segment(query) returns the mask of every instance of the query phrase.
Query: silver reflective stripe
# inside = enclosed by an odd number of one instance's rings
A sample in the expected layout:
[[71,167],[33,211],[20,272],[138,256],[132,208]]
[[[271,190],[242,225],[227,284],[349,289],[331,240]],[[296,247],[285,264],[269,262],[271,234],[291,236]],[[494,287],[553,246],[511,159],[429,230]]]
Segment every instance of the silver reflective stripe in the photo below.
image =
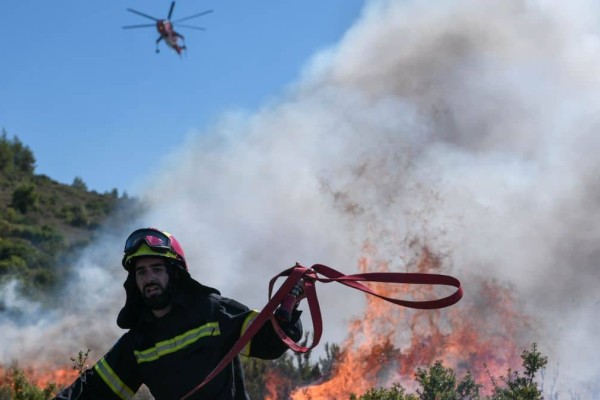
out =
[[103,357],[94,367],[94,368],[102,379],[119,398],[125,400],[130,399],[134,396],[134,392],[122,381],[109,365]]
[[[248,328],[258,315],[258,311],[254,310],[252,310],[249,314],[244,321],[240,334],[240,337],[244,335]],[[244,356],[248,356],[250,355],[251,345],[251,339],[244,347],[241,351],[240,354]]]
[[146,362],[154,361],[165,355],[178,351],[187,347],[193,343],[204,337],[221,335],[218,322],[211,322],[194,329],[188,331],[171,339],[165,340],[157,343],[152,347],[148,349],[140,351],[133,351],[138,364]]

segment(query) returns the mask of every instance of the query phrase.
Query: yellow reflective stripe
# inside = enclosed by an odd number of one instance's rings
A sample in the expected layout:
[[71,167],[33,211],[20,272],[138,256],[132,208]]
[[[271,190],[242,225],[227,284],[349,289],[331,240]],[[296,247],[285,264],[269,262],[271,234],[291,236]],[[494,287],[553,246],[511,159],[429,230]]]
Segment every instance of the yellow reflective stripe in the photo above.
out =
[[[255,319],[259,313],[255,310],[252,310],[249,315],[245,318],[240,334],[240,338],[244,334],[250,325]],[[244,347],[241,351],[240,354],[245,356],[249,356],[250,355],[251,343],[251,339]]]
[[131,399],[135,394],[117,375],[103,357],[94,367],[94,368],[102,379],[119,398],[124,400]]
[[218,322],[211,322],[194,329],[188,331],[171,339],[165,340],[157,343],[152,347],[148,349],[140,351],[133,351],[138,364],[146,362],[154,361],[165,355],[175,352],[187,347],[202,338],[208,336],[215,336],[220,335],[220,330]]

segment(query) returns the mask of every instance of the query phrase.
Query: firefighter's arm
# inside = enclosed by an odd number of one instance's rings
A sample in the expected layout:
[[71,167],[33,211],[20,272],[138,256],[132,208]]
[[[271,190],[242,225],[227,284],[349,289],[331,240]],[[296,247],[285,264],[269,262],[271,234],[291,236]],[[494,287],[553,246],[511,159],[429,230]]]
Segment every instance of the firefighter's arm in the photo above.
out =
[[[240,354],[246,356],[264,359],[275,359],[280,357],[288,348],[276,333],[270,320],[260,328],[256,334],[242,350]],[[297,341],[302,337],[302,325],[300,319],[301,311],[295,310],[290,321],[279,321],[279,325],[292,340]],[[239,336],[243,335],[249,326],[258,314],[256,310],[248,310],[244,315],[243,324],[239,332]]]
[[[231,347],[246,331],[259,313],[232,299],[221,297],[218,301],[218,318],[222,335],[226,336]],[[287,346],[282,342],[275,331],[271,322],[267,321],[258,331],[240,352],[241,355],[255,357],[265,359],[274,359],[279,357],[287,350]],[[280,325],[291,338],[296,341],[302,337],[302,326],[300,320],[300,311],[293,311],[293,316],[290,321],[280,323]]]
[[87,370],[75,381],[68,387],[59,392],[53,400],[120,400],[133,398],[142,383],[138,373],[137,364],[132,349],[130,335],[126,333],[93,367]]
[[[274,359],[279,357],[289,348],[281,340],[275,331],[271,321],[269,320],[262,326],[256,334],[241,352],[241,355],[266,359]],[[299,293],[295,287],[291,293],[293,299],[284,300],[283,305],[274,313],[280,326],[283,330],[292,340],[297,341],[301,339],[303,332],[302,326],[300,318],[301,312],[297,308],[299,302],[303,297],[303,288],[299,287],[302,289]],[[238,325],[241,321],[241,326],[234,328],[238,332],[236,339],[242,336],[259,313],[254,310],[250,310],[245,306],[231,299],[224,299],[231,313],[230,315],[235,315],[234,319]],[[238,312],[232,311],[238,307]]]
[[[275,359],[280,357],[288,348],[286,344],[281,340],[275,331],[270,319],[261,328],[251,341],[248,348],[242,354],[252,357],[256,357],[264,359]],[[289,321],[276,315],[279,325],[282,329],[293,341],[297,342],[302,338],[303,332],[302,324],[300,318],[302,311],[295,309],[291,312]]]

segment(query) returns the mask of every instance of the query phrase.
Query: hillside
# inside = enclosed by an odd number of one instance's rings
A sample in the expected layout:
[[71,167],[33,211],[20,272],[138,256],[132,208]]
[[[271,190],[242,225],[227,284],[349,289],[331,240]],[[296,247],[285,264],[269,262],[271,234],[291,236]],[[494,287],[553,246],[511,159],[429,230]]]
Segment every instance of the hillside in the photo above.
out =
[[44,175],[35,174],[35,157],[31,150],[16,137],[9,138],[7,132],[3,130],[0,140],[0,281],[15,277],[23,282],[30,293],[42,292],[58,281],[61,275],[67,272],[70,258],[81,248],[90,242],[99,228],[115,223],[120,218],[110,218],[117,214],[133,212],[136,201],[125,194],[119,196],[117,189],[103,194],[88,190],[82,178],[75,178],[71,185],[62,184]]

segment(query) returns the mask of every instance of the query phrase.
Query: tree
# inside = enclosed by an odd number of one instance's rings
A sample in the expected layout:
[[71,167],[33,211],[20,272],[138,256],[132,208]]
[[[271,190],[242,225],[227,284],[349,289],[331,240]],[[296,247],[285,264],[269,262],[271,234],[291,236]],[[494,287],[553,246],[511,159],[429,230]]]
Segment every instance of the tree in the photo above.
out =
[[517,371],[508,370],[507,376],[499,378],[506,386],[501,388],[493,378],[492,380],[494,388],[492,400],[510,400],[514,399],[523,400],[542,400],[543,396],[534,379],[537,373],[545,368],[547,364],[547,357],[541,355],[537,348],[537,344],[533,343],[531,350],[524,350],[521,356],[525,370],[523,376]]
[[67,212],[67,220],[72,226],[79,227],[83,227],[87,226],[90,222],[89,215],[85,206],[81,204],[77,204],[70,207]]
[[474,382],[472,375],[468,372],[464,378],[457,384],[457,380],[454,371],[450,368],[445,368],[442,364],[442,362],[438,360],[427,369],[418,368],[416,375],[416,379],[422,389],[417,390],[420,400],[472,400],[479,399],[479,391],[482,386]]
[[83,180],[82,178],[77,176],[78,177],[75,177],[71,185],[72,187],[80,190],[87,191],[87,186]]
[[35,190],[35,185],[28,183],[17,186],[13,192],[12,197],[12,206],[16,209],[23,214],[27,213],[28,211],[37,207],[37,202],[39,197]]
[[7,131],[3,129],[0,138],[0,170],[7,172],[16,172],[23,173],[27,175],[32,175],[35,168],[35,158],[29,147],[25,145],[15,136],[12,140],[8,139]]
[[13,140],[13,146],[14,150],[13,161],[15,168],[18,171],[28,175],[33,175],[35,168],[35,158],[31,150],[26,146],[15,136]]

